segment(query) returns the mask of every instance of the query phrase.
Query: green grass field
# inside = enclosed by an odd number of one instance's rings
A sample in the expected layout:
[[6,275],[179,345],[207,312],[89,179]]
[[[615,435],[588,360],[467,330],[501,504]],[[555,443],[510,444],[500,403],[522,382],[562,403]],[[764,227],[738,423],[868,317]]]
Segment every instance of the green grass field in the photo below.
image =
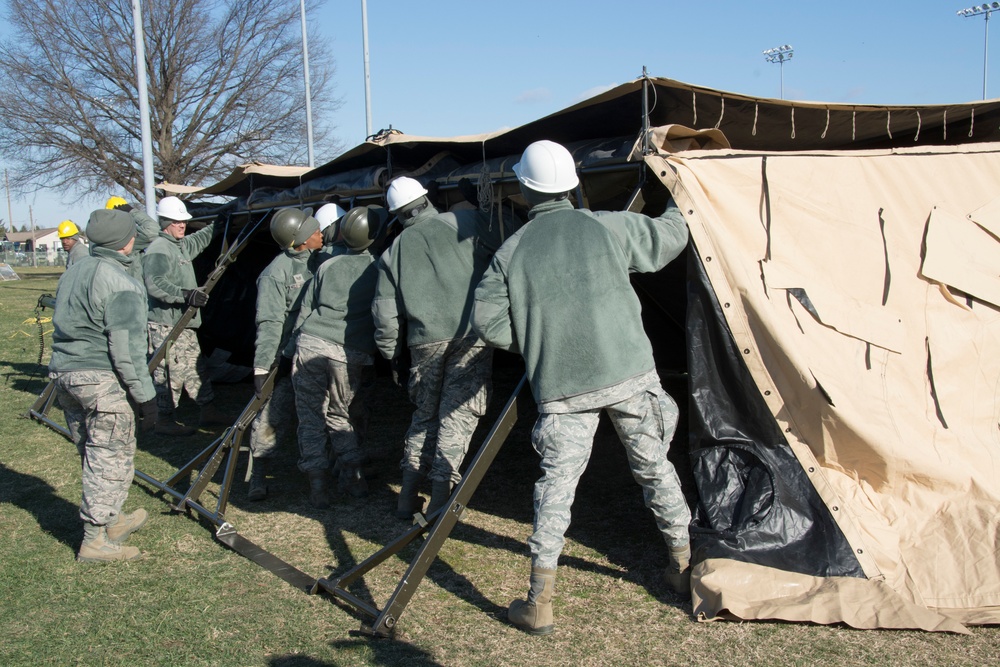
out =
[[[210,665],[214,666],[487,665],[975,665],[998,664],[1000,628],[974,628],[969,636],[771,623],[700,623],[692,618],[690,605],[669,593],[659,577],[666,552],[612,436],[600,437],[591,465],[580,486],[557,584],[555,635],[532,638],[505,623],[506,605],[526,590],[529,561],[526,540],[531,531],[531,487],[539,471],[527,438],[531,422],[518,424],[454,532],[402,615],[394,640],[352,636],[364,619],[326,594],[307,595],[214,540],[214,525],[187,514],[172,512],[167,498],[142,482],[133,485],[126,509],[146,508],[152,520],[129,540],[146,553],[139,561],[101,565],[78,565],[80,472],[75,448],[60,434],[23,416],[45,385],[35,311],[39,294],[55,292],[57,274],[19,270],[23,280],[0,283],[0,375],[0,665]],[[399,481],[398,460],[410,410],[404,395],[386,378],[380,380],[369,445],[372,494],[365,500],[339,499],[330,511],[315,511],[307,504],[305,479],[295,468],[295,440],[289,439],[275,469],[268,501],[246,503],[243,459],[225,517],[247,538],[315,578],[345,571],[402,533],[407,526],[392,517]],[[195,437],[169,442],[157,437],[140,438],[136,468],[163,481],[218,436],[205,430]],[[380,607],[396,587],[413,553],[412,547],[369,573],[353,592]],[[477,449],[517,379],[514,371],[498,370],[492,408],[472,446]],[[253,393],[249,383],[216,386],[222,406],[236,414]],[[43,363],[48,361],[51,310],[42,313]],[[214,504],[219,484],[214,483],[201,501]],[[181,418],[195,416],[192,404],[184,403]],[[63,423],[58,409],[51,410],[54,421]]]

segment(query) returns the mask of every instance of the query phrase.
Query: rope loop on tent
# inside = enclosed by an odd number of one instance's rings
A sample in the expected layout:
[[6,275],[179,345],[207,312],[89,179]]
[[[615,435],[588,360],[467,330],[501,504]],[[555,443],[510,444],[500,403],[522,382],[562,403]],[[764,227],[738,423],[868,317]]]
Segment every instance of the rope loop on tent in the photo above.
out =
[[720,114],[719,118],[714,127],[714,129],[719,129],[722,121],[725,114],[725,100],[724,96],[720,96],[720,101],[721,105]]
[[853,142],[856,138],[856,108],[852,113],[852,140]]
[[947,138],[947,115],[948,111],[946,108],[944,111],[942,126],[943,130],[943,139],[946,140]]
[[755,102],[755,111],[753,124],[752,131],[752,136],[756,136],[757,130],[757,123],[759,107],[759,102]]
[[973,137],[975,111],[974,107],[971,111],[970,120],[970,126],[969,128],[968,137]]
[[696,129],[697,125],[697,110],[696,91],[692,90],[692,99],[693,121],[693,125]]
[[887,109],[887,113],[886,126],[888,137],[892,140],[891,125],[891,110]]
[[791,139],[795,139],[796,135],[795,128],[795,109],[792,105],[791,112]]
[[826,110],[826,123],[823,131],[820,138],[825,140],[830,123],[830,110],[828,107]]
[[919,110],[917,110],[917,116],[918,124],[916,134],[914,138],[914,142],[918,141],[921,127],[922,123],[921,115]]

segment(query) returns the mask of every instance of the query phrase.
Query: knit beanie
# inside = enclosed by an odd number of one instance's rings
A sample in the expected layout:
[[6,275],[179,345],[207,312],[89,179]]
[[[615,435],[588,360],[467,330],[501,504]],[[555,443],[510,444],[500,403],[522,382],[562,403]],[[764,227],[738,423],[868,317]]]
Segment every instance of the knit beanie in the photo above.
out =
[[92,244],[113,250],[119,250],[125,247],[136,234],[136,226],[130,214],[124,211],[118,210],[98,209],[91,213],[86,229],[87,237]]

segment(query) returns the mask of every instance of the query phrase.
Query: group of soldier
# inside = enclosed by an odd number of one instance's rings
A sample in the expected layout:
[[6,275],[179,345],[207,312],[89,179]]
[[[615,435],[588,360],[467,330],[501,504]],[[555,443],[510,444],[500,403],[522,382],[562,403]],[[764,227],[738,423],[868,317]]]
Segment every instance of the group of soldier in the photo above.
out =
[[[330,484],[357,498],[367,493],[363,461],[376,354],[388,359],[395,379],[406,388],[415,409],[404,442],[396,516],[407,519],[422,511],[429,516],[446,504],[458,481],[471,438],[490,401],[493,348],[520,354],[540,414],[530,436],[543,470],[534,490],[535,514],[528,595],[510,604],[508,619],[532,635],[552,633],[554,581],[576,487],[589,459],[600,413],[606,411],[627,451],[630,467],[668,547],[667,583],[680,594],[690,594],[689,509],[667,452],[678,419],[678,405],[662,390],[628,274],[657,271],[679,255],[687,244],[687,226],[672,201],[658,218],[630,212],[596,212],[575,208],[569,199],[580,183],[569,150],[549,140],[529,144],[513,169],[529,209],[527,222],[517,228],[473,207],[440,212],[422,183],[406,176],[392,180],[386,193],[386,207],[356,207],[346,212],[332,202],[315,211],[287,208],[276,211],[269,222],[272,236],[282,250],[258,277],[253,388],[264,404],[251,429],[252,470],[248,498],[267,498],[267,477],[281,437],[297,416],[298,466],[308,480],[310,504],[318,508],[330,507]],[[82,561],[128,560],[140,555],[126,540],[147,521],[145,511],[121,512],[132,478],[137,414],[142,429],[180,436],[193,430],[174,420],[173,412],[184,389],[201,407],[201,425],[226,420],[212,406],[213,392],[199,361],[196,316],[170,349],[167,372],[146,373],[146,354],[157,348],[187,308],[204,306],[209,296],[197,285],[191,261],[217,233],[213,223],[188,237],[184,203],[168,196],[157,205],[159,224],[121,200],[91,214],[87,229],[92,252],[68,268],[57,291],[50,376],[83,462],[83,541],[77,558]],[[379,254],[392,217],[403,228]],[[418,490],[428,480],[431,500],[425,510]],[[141,269],[135,257],[144,248]]]

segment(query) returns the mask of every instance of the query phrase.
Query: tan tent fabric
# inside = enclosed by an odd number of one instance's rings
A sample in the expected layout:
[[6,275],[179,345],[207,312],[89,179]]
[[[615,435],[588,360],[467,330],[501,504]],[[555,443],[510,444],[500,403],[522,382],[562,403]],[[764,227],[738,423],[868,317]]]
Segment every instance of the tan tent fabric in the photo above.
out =
[[[769,571],[766,579],[728,573],[729,563],[698,568],[693,581],[699,614],[833,622],[871,628],[854,607],[878,604],[877,627],[918,627],[954,630],[954,626],[911,614],[910,605],[932,609],[963,622],[1000,623],[1000,313],[991,290],[972,288],[1000,275],[996,239],[966,218],[994,200],[1000,190],[1000,144],[973,147],[830,153],[766,153],[729,150],[686,152],[646,160],[672,192],[688,219],[691,234],[731,330],[759,390],[807,474],[853,548],[868,579],[847,583],[809,582],[794,574]],[[783,590],[812,601],[790,605]],[[966,303],[965,290],[977,298]]]

